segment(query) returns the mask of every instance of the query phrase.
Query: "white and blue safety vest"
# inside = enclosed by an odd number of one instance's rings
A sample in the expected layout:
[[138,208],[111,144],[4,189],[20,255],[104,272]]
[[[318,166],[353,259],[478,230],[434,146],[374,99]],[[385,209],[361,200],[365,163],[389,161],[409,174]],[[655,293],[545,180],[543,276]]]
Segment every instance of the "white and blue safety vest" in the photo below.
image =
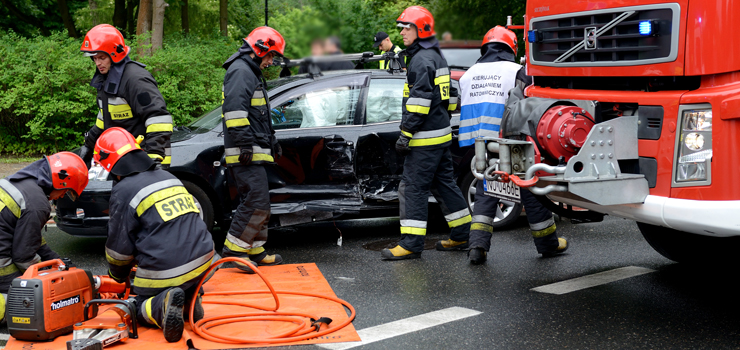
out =
[[505,105],[509,90],[515,87],[517,74],[522,67],[521,65],[507,61],[497,61],[499,62],[476,63],[459,79],[460,87],[461,110],[458,142],[460,147],[473,145],[477,137],[498,137],[502,118],[505,110]]

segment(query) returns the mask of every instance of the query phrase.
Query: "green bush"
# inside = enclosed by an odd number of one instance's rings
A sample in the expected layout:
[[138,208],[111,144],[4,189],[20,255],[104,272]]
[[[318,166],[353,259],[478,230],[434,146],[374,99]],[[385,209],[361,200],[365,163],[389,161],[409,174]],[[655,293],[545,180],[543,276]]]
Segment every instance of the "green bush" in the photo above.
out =
[[[94,123],[97,110],[95,89],[88,85],[95,70],[91,60],[79,53],[81,39],[68,38],[64,33],[55,33],[48,37],[39,36],[28,38],[10,32],[0,34],[0,153],[5,153],[26,155],[48,153],[72,149],[82,144],[84,134]],[[166,40],[164,47],[149,57],[137,57],[138,42],[134,40],[127,42],[132,48],[131,58],[145,64],[156,80],[176,124],[180,125],[189,122],[220,103],[223,77],[225,72],[220,65],[242,44],[221,37],[199,38],[171,34]]]

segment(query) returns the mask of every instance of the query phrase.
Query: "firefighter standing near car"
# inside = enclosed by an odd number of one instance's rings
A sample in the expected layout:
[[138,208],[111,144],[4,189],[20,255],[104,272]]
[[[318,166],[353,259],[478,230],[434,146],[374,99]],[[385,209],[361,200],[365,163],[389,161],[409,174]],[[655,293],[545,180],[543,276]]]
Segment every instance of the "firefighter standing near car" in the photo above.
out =
[[[243,46],[222,65],[226,70],[223,87],[223,120],[225,155],[225,160],[236,183],[240,201],[228,232],[222,253],[224,257],[239,257],[251,260],[256,266],[275,265],[282,263],[281,255],[268,255],[263,246],[267,242],[268,232],[267,226],[270,219],[270,200],[267,176],[265,165],[274,163],[274,157],[280,157],[281,151],[271,124],[266,82],[261,71],[274,62],[272,57],[284,55],[285,42],[280,33],[269,27],[264,26],[254,29],[244,41]],[[236,266],[248,273],[254,273],[249,267],[240,264]]]
[[12,175],[0,180],[0,294],[0,320],[5,316],[5,302],[9,288],[13,279],[22,275],[27,268],[38,262],[61,258],[46,243],[40,232],[50,218],[51,208],[48,201],[58,199],[66,195],[74,201],[82,193],[88,182],[87,167],[79,156],[70,152],[60,152],[34,162]]
[[213,242],[192,196],[175,176],[166,171],[155,168],[155,162],[144,152],[131,134],[124,129],[115,127],[104,131],[98,139],[94,149],[94,160],[115,177],[110,198],[108,236],[105,247],[110,276],[119,283],[128,281],[133,266],[137,265],[132,293],[136,295],[138,323],[161,328],[168,343],[179,341],[182,335],[184,323],[183,307],[196,297],[194,323],[203,318],[204,314],[201,302],[202,291],[196,290],[198,284],[215,257]]
[[[401,48],[393,44],[388,34],[380,30],[374,37],[373,39],[374,43],[372,47],[377,48],[381,51],[381,54],[384,54],[388,52],[393,52],[397,54],[403,50]],[[389,64],[385,61],[379,61],[379,69],[387,69]],[[406,65],[407,57],[404,57],[404,59],[400,61],[402,69],[406,70]]]
[[413,6],[406,9],[397,20],[398,26],[403,28],[401,32],[409,59],[406,83],[404,87],[401,134],[396,144],[397,153],[405,156],[403,175],[399,188],[401,239],[397,247],[382,250],[382,259],[393,260],[419,258],[424,247],[428,213],[428,198],[431,191],[439,203],[451,230],[450,239],[437,242],[437,250],[462,250],[466,248],[471,219],[467,204],[454,180],[453,164],[449,147],[452,139],[449,111],[456,110],[457,92],[451,84],[449,68],[441,53],[434,31],[434,21],[430,12],[421,6]]
[[170,139],[173,130],[172,117],[167,110],[165,102],[152,75],[146,70],[144,65],[129,58],[130,47],[126,46],[122,35],[113,25],[101,24],[88,31],[80,50],[87,56],[91,57],[97,68],[90,85],[97,89],[97,102],[99,110],[95,124],[85,136],[85,142],[80,151],[80,155],[89,167],[95,142],[104,130],[113,127],[120,127],[125,129],[136,137],[143,136],[142,147],[158,167],[168,169],[171,162]]
[[[485,35],[481,49],[481,58],[460,78],[461,104],[460,128],[458,141],[461,148],[473,145],[476,137],[498,137],[501,123],[509,90],[515,87],[523,88],[531,84],[532,78],[526,75],[524,67],[515,63],[517,48],[517,39],[515,33],[501,26],[495,26]],[[493,223],[499,203],[499,199],[485,194],[484,181],[478,181],[476,188],[475,203],[469,241],[470,248],[469,259],[471,264],[481,264],[485,262],[490,248],[493,229]],[[539,202],[529,190],[520,189],[521,197],[537,251],[544,256],[551,256],[564,252],[568,247],[567,239],[558,237],[552,213]]]

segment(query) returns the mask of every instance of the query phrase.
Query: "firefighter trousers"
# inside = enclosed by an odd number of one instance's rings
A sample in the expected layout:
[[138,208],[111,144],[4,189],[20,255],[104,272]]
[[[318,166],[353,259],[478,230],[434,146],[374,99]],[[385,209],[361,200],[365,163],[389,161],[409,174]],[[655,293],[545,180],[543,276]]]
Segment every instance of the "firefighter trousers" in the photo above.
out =
[[270,203],[269,190],[266,170],[263,165],[248,165],[246,166],[235,166],[230,168],[232,176],[236,182],[238,193],[240,197],[240,203],[233,218],[223,249],[223,256],[244,256],[248,254],[254,254],[263,251],[262,247],[266,242],[268,235],[268,230],[267,226],[270,218]]
[[[138,323],[161,328],[165,315],[164,303],[169,288],[154,296],[148,295],[138,295],[134,297],[137,307],[137,319]],[[198,284],[203,276],[202,274],[179,287],[184,291],[185,295],[183,314],[188,313],[192,299],[198,295],[203,295],[203,289],[197,290]]]
[[424,239],[426,234],[428,214],[428,198],[431,192],[439,203],[449,227],[451,228],[450,239],[457,241],[467,241],[470,229],[471,216],[467,205],[458,186],[455,182],[453,170],[453,164],[449,147],[427,149],[427,147],[413,147],[405,159],[403,175],[399,188],[400,216],[401,232],[402,236],[399,245],[412,252],[422,252],[424,248]]
[[[541,254],[555,251],[559,244],[556,230],[556,226],[551,212],[541,204],[529,190],[520,189],[521,198],[526,214],[537,251]],[[475,204],[473,210],[472,223],[470,233],[470,248],[482,248],[486,251],[490,251],[493,226],[492,226],[499,203],[499,199],[485,194],[484,190],[483,181],[478,181],[476,188]]]

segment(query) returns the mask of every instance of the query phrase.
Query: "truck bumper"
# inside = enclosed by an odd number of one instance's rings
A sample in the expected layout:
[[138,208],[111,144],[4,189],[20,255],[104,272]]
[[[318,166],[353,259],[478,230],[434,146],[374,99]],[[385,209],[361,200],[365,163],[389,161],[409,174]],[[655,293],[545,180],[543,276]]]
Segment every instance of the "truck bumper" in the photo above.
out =
[[557,193],[551,193],[548,197],[555,201],[561,202],[607,214],[650,224],[662,226],[682,231],[701,235],[717,237],[725,237],[740,236],[740,201],[702,201],[670,198],[652,195],[648,195],[643,204],[629,204],[602,206],[591,202],[582,201],[567,197],[562,197]]

